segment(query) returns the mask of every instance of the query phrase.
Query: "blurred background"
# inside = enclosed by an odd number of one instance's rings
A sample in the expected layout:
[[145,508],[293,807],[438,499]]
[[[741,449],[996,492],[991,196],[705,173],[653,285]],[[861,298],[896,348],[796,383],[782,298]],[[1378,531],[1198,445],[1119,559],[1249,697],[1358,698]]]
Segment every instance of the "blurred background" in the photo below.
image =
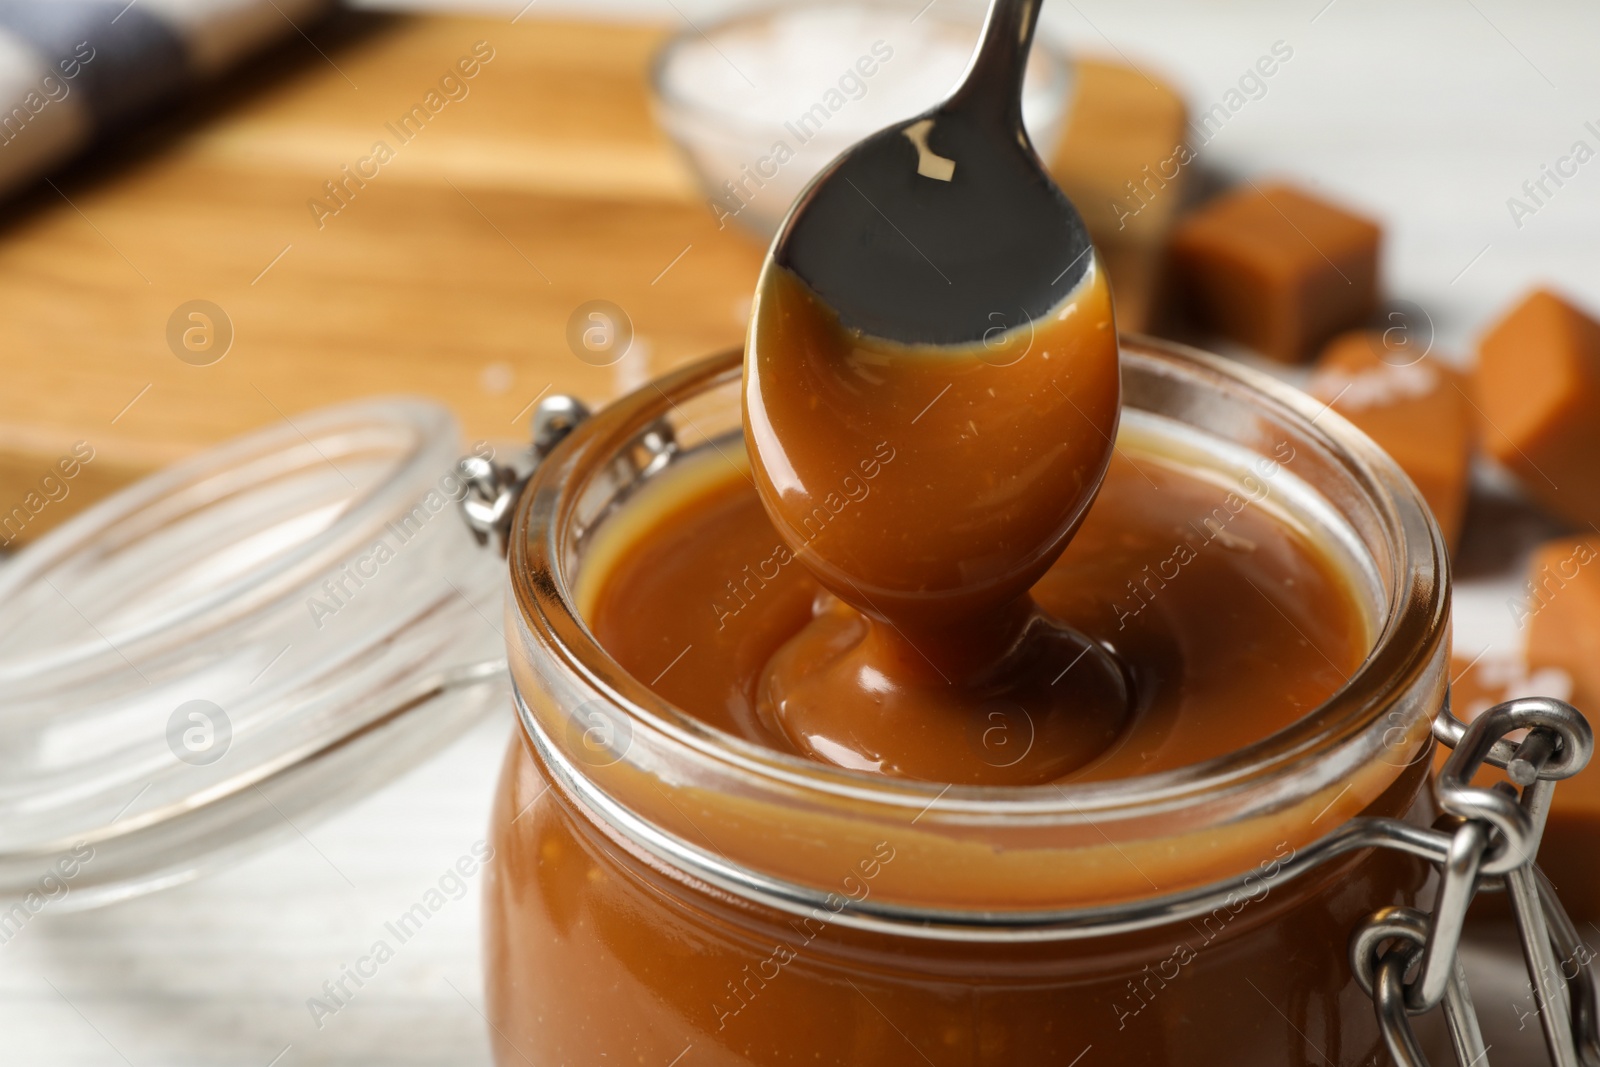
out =
[[[687,0],[327,3],[316,0],[0,2],[0,503],[14,519],[0,537],[13,552],[111,491],[232,436],[338,401],[399,393],[435,397],[456,413],[468,441],[519,442],[537,399],[565,391],[597,406],[697,357],[740,343],[764,243],[805,174],[853,138],[935,102],[959,72],[982,9],[963,0],[764,8]],[[1416,358],[1468,372],[1485,335],[1534,289],[1548,286],[1590,316],[1600,310],[1600,69],[1600,7],[1496,0],[1232,0],[1226,3],[1047,0],[1029,92],[1029,129],[1106,254],[1123,325],[1207,344],[1313,388],[1315,348],[1270,358],[1205,318],[1168,260],[1173,236],[1218,196],[1285,185],[1379,227],[1377,301],[1338,326],[1399,327]],[[511,715],[493,713],[432,759],[324,822],[288,825],[273,846],[195,883],[85,913],[47,907],[0,940],[0,1064],[486,1064],[474,878],[450,873],[480,845]],[[1541,543],[1590,531],[1581,511],[1534,503],[1516,472],[1480,453],[1453,489],[1458,500],[1456,654],[1463,681],[1491,694],[1531,683],[1585,695],[1583,676],[1526,659],[1525,569]],[[444,901],[375,976],[327,993],[398,917],[433,892]],[[477,604],[486,649],[501,641],[498,604]],[[66,455],[81,460],[61,491],[36,491]]]

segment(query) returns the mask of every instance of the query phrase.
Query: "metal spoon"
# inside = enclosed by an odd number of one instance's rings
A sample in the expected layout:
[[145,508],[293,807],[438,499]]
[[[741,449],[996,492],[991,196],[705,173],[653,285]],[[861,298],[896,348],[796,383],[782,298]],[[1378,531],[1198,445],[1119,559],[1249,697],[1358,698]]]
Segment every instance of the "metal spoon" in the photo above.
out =
[[882,130],[847,151],[817,176],[793,206],[771,249],[771,258],[804,281],[851,329],[901,343],[946,345],[978,342],[995,331],[1040,319],[1069,294],[1091,267],[1092,246],[1081,216],[1048,175],[1022,124],[1021,94],[1025,66],[1042,0],[991,0],[980,42],[960,85],[944,103],[917,118]]

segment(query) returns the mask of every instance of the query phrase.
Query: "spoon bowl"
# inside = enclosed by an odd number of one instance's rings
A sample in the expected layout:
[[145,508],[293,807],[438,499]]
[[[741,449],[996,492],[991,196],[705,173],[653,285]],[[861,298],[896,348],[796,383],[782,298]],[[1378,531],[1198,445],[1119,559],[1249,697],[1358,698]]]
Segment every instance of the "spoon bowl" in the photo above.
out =
[[1094,266],[1092,246],[1080,214],[1049,176],[1022,123],[1022,81],[1042,0],[994,0],[988,11],[980,42],[958,88],[944,103],[918,117],[882,130],[846,152],[821,172],[793,206],[771,249],[771,261],[793,273],[836,313],[842,326],[884,340],[913,345],[969,345],[1042,318],[1066,299]]

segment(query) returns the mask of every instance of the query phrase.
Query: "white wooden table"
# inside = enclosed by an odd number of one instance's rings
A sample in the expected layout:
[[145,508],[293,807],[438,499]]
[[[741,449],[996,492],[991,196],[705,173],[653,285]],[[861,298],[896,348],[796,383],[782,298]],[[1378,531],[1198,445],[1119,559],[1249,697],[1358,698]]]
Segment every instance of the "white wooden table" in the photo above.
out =
[[[1600,123],[1600,7],[1571,3],[1515,4],[1507,0],[1240,0],[1208,5],[1097,0],[1050,0],[1045,29],[1081,50],[1113,53],[1176,81],[1198,113],[1207,110],[1278,40],[1294,50],[1260,96],[1237,110],[1201,153],[1205,166],[1226,176],[1288,176],[1381,218],[1387,226],[1386,283],[1391,295],[1417,302],[1433,316],[1441,349],[1465,355],[1477,333],[1527,287],[1547,280],[1600,311],[1600,161],[1591,162],[1518,229],[1505,202],[1580,138],[1600,147],[1585,121]],[[443,909],[341,1010],[318,1027],[307,1004],[484,834],[488,804],[511,721],[509,709],[391,787],[237,868],[177,889],[89,913],[41,916],[0,951],[0,1065],[192,1065],[204,1067],[328,1064],[470,1064],[487,1062],[478,949],[478,885]],[[1486,645],[1510,646],[1517,634],[1504,604],[1515,579],[1491,574],[1462,584],[1457,644],[1469,657]],[[672,22],[706,17],[713,6],[681,0],[569,0],[571,8]],[[558,13],[564,0],[536,0],[523,19]],[[526,0],[509,0],[498,9],[514,16]]]

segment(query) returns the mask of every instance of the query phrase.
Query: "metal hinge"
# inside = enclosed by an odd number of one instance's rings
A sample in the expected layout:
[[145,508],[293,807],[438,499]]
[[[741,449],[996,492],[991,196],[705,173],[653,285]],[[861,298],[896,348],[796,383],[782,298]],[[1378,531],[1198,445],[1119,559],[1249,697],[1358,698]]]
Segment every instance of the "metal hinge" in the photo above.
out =
[[[1548,698],[1524,698],[1496,705],[1468,725],[1455,718],[1447,703],[1433,726],[1436,739],[1454,750],[1434,782],[1442,817],[1431,832],[1433,861],[1441,867],[1442,881],[1431,911],[1389,906],[1373,914],[1356,930],[1351,943],[1351,963],[1360,984],[1373,999],[1378,1023],[1398,1067],[1429,1067],[1409,1019],[1442,1006],[1460,1067],[1487,1067],[1488,1055],[1458,955],[1467,909],[1478,891],[1504,889],[1509,895],[1551,1062],[1558,1067],[1600,1067],[1600,1024],[1596,1015],[1596,987],[1575,928],[1535,861],[1556,782],[1580,772],[1593,754],[1593,734],[1583,715],[1566,703]],[[1504,768],[1511,781],[1480,788],[1470,782],[1484,764]],[[1527,731],[1520,741],[1509,740],[1518,731]]]
[[492,539],[504,556],[516,505],[533,471],[564,438],[590,415],[588,408],[575,397],[559,394],[540,400],[531,419],[531,448],[507,464],[475,455],[462,458],[459,467],[467,483],[466,492],[460,502],[463,518],[480,545],[488,545]]

